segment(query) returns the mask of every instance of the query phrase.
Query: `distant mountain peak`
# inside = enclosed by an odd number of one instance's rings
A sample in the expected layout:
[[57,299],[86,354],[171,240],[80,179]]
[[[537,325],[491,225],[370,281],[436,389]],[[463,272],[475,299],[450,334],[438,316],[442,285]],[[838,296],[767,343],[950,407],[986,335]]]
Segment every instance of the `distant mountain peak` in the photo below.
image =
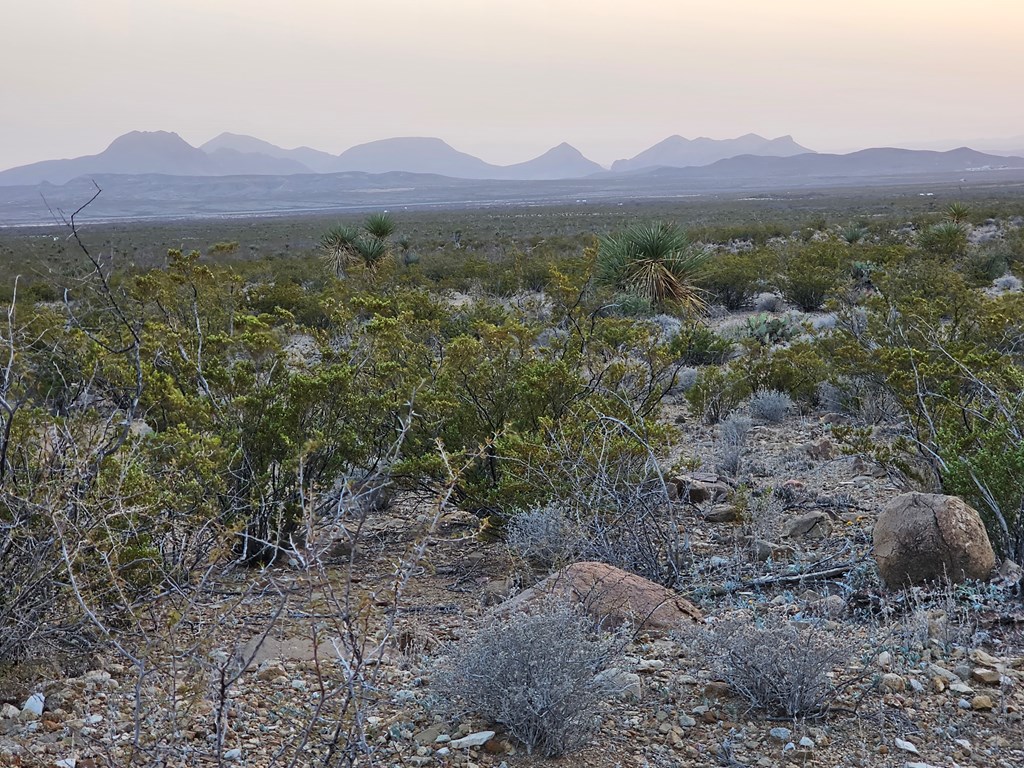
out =
[[735,138],[719,140],[702,136],[694,139],[688,139],[677,134],[671,136],[629,159],[619,160],[612,165],[612,170],[618,172],[633,171],[657,167],[673,167],[677,168],[709,165],[720,160],[747,154],[762,156],[784,157],[812,152],[798,144],[788,135],[769,140],[755,133],[748,133]]

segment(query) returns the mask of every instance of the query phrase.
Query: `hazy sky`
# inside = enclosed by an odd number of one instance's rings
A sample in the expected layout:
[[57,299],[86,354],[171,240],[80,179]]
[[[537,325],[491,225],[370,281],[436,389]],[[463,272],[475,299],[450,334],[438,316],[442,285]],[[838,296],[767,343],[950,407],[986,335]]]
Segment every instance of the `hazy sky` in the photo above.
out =
[[1024,135],[1024,0],[481,0],[5,0],[0,20],[0,168],[50,158],[94,153],[128,130],[174,130],[196,145],[225,130],[251,134],[287,147],[304,144],[336,153],[356,143],[391,136],[440,136],[457,148],[503,164],[527,159],[564,140],[602,164],[632,155],[671,134],[725,138],[753,131],[772,137],[787,133],[816,150],[839,150],[914,140]]

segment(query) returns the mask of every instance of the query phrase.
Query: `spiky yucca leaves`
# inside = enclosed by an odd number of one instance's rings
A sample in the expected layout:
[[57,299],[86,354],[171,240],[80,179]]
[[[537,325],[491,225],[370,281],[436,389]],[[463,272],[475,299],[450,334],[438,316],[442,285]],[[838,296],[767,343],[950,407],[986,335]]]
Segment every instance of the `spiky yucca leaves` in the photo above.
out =
[[596,266],[599,282],[646,299],[660,308],[677,310],[692,314],[705,312],[708,307],[704,291],[695,284],[701,270],[711,253],[695,246],[685,232],[668,223],[651,224],[634,224],[621,233],[603,237],[599,243]]
[[945,210],[944,214],[944,218],[949,221],[959,225],[963,225],[967,223],[970,215],[970,208],[964,203],[957,201],[949,204]]
[[355,254],[356,245],[360,239],[360,233],[355,227],[347,226],[338,226],[332,228],[322,235],[320,242],[320,246],[324,253],[325,261],[336,275],[341,276],[352,262]]
[[369,215],[365,220],[363,227],[367,234],[371,237],[378,240],[386,240],[393,234],[395,227],[394,223],[386,211]]
[[361,230],[351,226],[340,226],[332,228],[321,237],[320,245],[325,255],[325,260],[338,277],[344,276],[348,268],[354,265],[359,265],[372,274],[391,253],[389,238],[394,230],[394,223],[387,213],[375,213],[367,217]]

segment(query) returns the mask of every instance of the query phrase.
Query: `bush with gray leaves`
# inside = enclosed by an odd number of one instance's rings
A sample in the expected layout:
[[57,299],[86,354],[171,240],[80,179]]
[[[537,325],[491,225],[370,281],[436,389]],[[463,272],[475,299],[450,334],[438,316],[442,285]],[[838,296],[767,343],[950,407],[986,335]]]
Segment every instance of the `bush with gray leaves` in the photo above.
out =
[[719,452],[720,456],[718,467],[722,471],[735,476],[739,473],[742,462],[742,456],[752,424],[748,417],[735,414],[732,414],[719,424]]
[[793,402],[788,394],[777,390],[767,389],[758,390],[749,400],[749,407],[751,414],[755,417],[774,424],[781,423],[792,408]]
[[853,682],[853,678],[840,678],[837,682],[832,676],[834,669],[847,665],[854,651],[853,645],[834,633],[826,632],[815,626],[800,626],[781,617],[768,616],[755,623],[738,619],[687,631],[684,639],[702,663],[709,662],[714,672],[752,705],[775,715],[790,718],[819,716],[825,714],[841,692]]
[[561,505],[555,503],[539,507],[515,514],[506,526],[506,543],[512,553],[526,561],[533,567],[540,570],[549,570],[567,565],[578,559],[583,545],[583,534],[575,516]]
[[449,654],[437,679],[437,694],[460,714],[474,714],[502,727],[531,753],[548,758],[564,754],[584,746],[601,720],[600,706],[614,693],[599,674],[612,667],[624,644],[623,635],[602,633],[592,620],[573,605],[551,600],[528,613],[515,613],[496,619],[475,634],[459,642]]

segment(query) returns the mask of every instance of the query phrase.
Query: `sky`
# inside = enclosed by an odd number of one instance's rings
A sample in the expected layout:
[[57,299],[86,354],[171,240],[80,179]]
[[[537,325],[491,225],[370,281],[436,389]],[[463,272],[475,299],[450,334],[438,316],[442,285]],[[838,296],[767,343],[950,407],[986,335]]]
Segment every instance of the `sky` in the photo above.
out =
[[439,136],[457,148],[496,163],[522,162],[565,140],[601,164],[633,155],[672,134],[729,138],[753,131],[769,137],[790,134],[803,145],[822,151],[1024,135],[1024,45],[1024,0],[580,0],[6,0],[0,24],[0,169],[39,160],[96,153],[129,130],[170,130],[196,146],[224,131],[253,135],[286,147],[305,145],[336,153],[358,143],[394,136]]

